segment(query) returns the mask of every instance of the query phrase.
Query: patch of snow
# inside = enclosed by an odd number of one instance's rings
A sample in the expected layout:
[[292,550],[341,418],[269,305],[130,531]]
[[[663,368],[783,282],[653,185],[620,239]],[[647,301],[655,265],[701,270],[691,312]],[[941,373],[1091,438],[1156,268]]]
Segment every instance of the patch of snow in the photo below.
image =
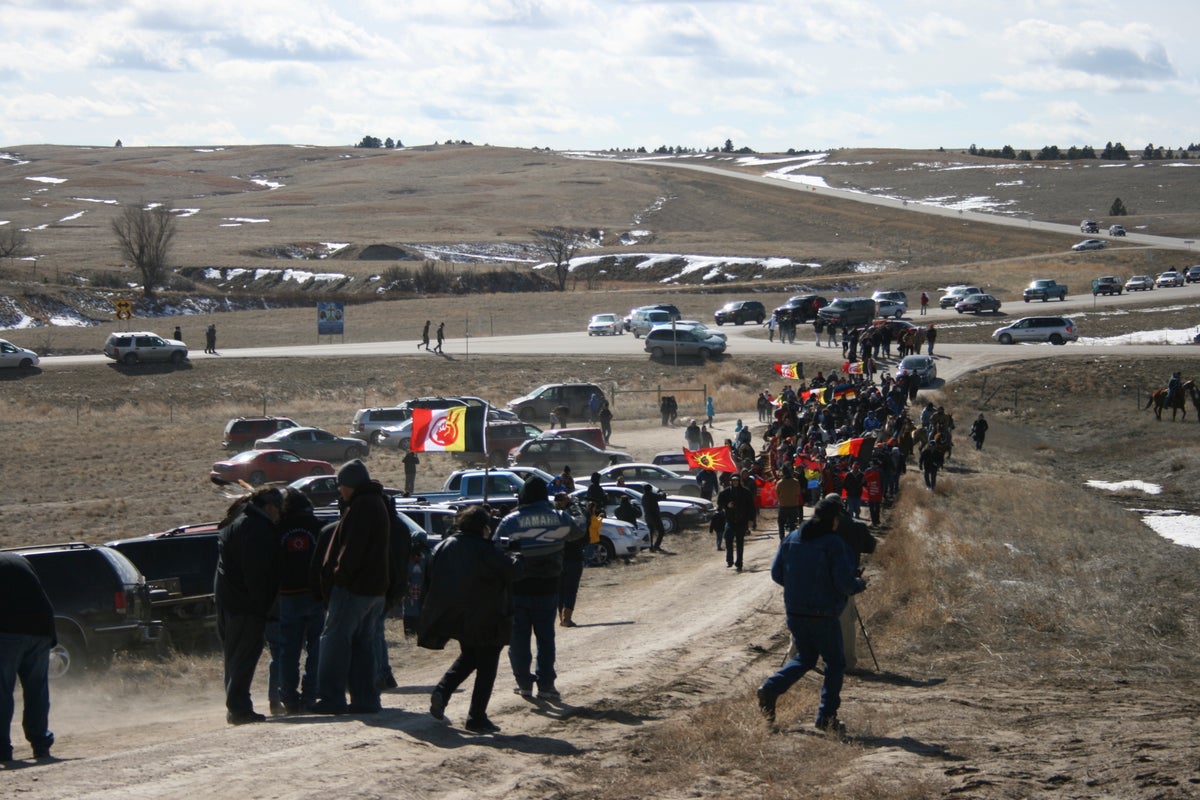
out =
[[321,242],[320,244],[326,249],[326,253],[320,256],[322,258],[328,257],[341,250],[349,246],[350,243],[328,242]]
[[1200,163],[1188,162],[1174,162],[1170,163],[1161,164],[1158,166],[1165,167],[1195,167],[1200,166]]
[[69,199],[81,202],[98,203],[112,205],[117,205],[118,201],[114,199],[99,199],[79,197],[73,197]]
[[266,218],[256,218],[234,217],[224,217],[224,219],[230,222],[254,224],[261,223],[268,223],[270,220]]
[[32,176],[28,176],[24,179],[31,181],[52,184],[61,184],[67,182],[67,179],[42,176],[30,177]]
[[1009,181],[1003,181],[993,184],[998,187],[1019,186],[1024,185],[1025,181],[1021,179]]
[[61,313],[51,315],[48,319],[50,325],[60,327],[91,327],[93,323],[76,314],[68,314]]
[[1143,522],[1160,535],[1178,544],[1189,547],[1200,547],[1200,517],[1175,511],[1149,513],[1143,517]]
[[803,175],[791,175],[781,170],[766,174],[765,177],[773,178],[821,188],[830,188],[824,178],[819,176]]
[[30,161],[21,159],[20,157],[15,154],[6,152],[0,152],[0,160],[6,160],[14,162],[15,167],[31,163]]
[[1127,166],[1125,163],[1105,163],[1097,165],[1100,168],[1115,168]]
[[889,265],[884,262],[873,263],[869,262],[859,262],[854,267],[854,271],[860,273],[867,274],[883,272],[889,270]]
[[796,165],[792,168],[799,168],[803,166],[814,166],[820,163],[827,157],[828,153],[817,153],[813,154],[798,154],[776,158],[767,158],[755,156],[747,156],[734,159],[734,163],[744,166],[758,166],[790,163],[799,161],[805,163],[801,165]]
[[184,218],[193,216],[199,212],[200,208],[176,208],[171,211],[179,218]]
[[1096,480],[1087,480],[1086,485],[1090,487],[1110,491],[1120,491],[1128,489],[1135,489],[1151,495],[1156,495],[1162,493],[1162,486],[1157,484],[1150,483],[1139,480],[1128,480],[1115,482]]
[[[1163,329],[1147,331],[1140,331],[1109,337],[1079,337],[1078,344],[1095,345],[1157,344],[1188,345],[1193,344],[1194,337],[1199,332],[1197,328],[1187,329]],[[1072,315],[1072,318],[1077,320],[1087,315]]]
[[305,283],[311,281],[335,281],[344,279],[346,276],[341,273],[317,273],[306,271],[290,269],[282,270],[281,279],[287,281],[296,281],[301,283]]
[[196,148],[193,152],[203,153],[207,153],[220,152],[226,149],[223,147],[218,147],[214,148]]
[[249,179],[251,182],[264,187],[270,190],[281,188],[285,186],[282,182],[274,181],[264,178],[257,178],[253,177]]
[[67,216],[59,220],[59,222],[65,222],[70,221],[81,218],[83,216],[88,212],[86,210],[82,210]]

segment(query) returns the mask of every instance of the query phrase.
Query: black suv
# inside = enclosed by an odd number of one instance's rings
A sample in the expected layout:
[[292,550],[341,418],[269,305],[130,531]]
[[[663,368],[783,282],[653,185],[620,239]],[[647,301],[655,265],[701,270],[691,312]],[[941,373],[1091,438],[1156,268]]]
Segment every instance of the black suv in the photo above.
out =
[[223,449],[240,452],[248,449],[252,449],[256,440],[266,437],[280,430],[300,426],[294,420],[284,417],[262,416],[260,417],[239,417],[228,421],[225,427],[222,442]]
[[214,600],[214,584],[218,554],[219,527],[216,522],[178,527],[168,531],[109,542],[105,546],[115,549],[129,559],[145,578],[150,589],[154,616],[161,619],[172,644],[179,647],[192,648],[212,643],[216,628],[216,612]]
[[58,644],[50,654],[50,677],[57,678],[76,675],[89,665],[103,666],[109,662],[115,651],[135,649],[159,642],[163,624],[152,617],[152,593],[144,577],[129,559],[111,548],[80,543],[65,543],[7,549],[26,558],[37,574],[54,608]]
[[815,318],[819,309],[828,304],[826,298],[816,295],[803,295],[792,297],[783,305],[774,310],[774,315],[779,322],[787,320],[799,324],[804,323]]
[[715,322],[719,326],[727,322],[732,322],[737,325],[741,325],[748,321],[753,321],[761,325],[766,315],[765,308],[761,302],[753,300],[733,301],[727,303],[714,313]]

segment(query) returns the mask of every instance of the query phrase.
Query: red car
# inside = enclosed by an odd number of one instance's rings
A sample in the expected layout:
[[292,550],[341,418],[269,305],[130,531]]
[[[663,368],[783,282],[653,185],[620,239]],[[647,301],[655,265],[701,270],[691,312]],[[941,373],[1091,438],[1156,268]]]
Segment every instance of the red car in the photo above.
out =
[[325,461],[304,459],[286,450],[271,449],[267,450],[247,450],[227,460],[214,463],[210,476],[213,483],[220,485],[237,482],[243,480],[252,485],[257,486],[267,482],[290,482],[298,478],[313,475],[332,475],[335,471],[331,464]]

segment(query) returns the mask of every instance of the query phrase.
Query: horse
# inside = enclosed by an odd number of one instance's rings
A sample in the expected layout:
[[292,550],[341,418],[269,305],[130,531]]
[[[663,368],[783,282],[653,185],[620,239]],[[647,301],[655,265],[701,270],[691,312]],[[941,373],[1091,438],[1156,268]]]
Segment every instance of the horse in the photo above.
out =
[[[1198,421],[1200,421],[1200,391],[1192,379],[1182,383],[1171,404],[1172,421],[1175,421],[1176,411],[1181,412],[1181,420],[1186,420],[1186,412],[1185,397],[1190,396],[1196,409]],[[1158,421],[1162,421],[1163,412],[1167,404],[1167,388],[1160,388],[1151,393],[1147,404],[1143,410],[1153,407],[1155,416]]]

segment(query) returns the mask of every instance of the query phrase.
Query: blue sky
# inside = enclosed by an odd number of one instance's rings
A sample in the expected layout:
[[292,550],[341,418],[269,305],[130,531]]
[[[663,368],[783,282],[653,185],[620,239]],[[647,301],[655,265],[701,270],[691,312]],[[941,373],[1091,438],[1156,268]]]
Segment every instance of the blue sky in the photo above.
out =
[[704,149],[731,140],[761,152],[839,147],[984,147],[1124,143],[1129,149],[1200,142],[1199,4],[1167,0],[1125,4],[1060,0],[981,2],[901,0],[774,1],[673,0],[348,0],[338,5],[292,0],[0,0],[0,147],[34,144],[125,145],[352,144],[368,134],[413,145],[452,139],[484,144],[565,149],[680,145]]

